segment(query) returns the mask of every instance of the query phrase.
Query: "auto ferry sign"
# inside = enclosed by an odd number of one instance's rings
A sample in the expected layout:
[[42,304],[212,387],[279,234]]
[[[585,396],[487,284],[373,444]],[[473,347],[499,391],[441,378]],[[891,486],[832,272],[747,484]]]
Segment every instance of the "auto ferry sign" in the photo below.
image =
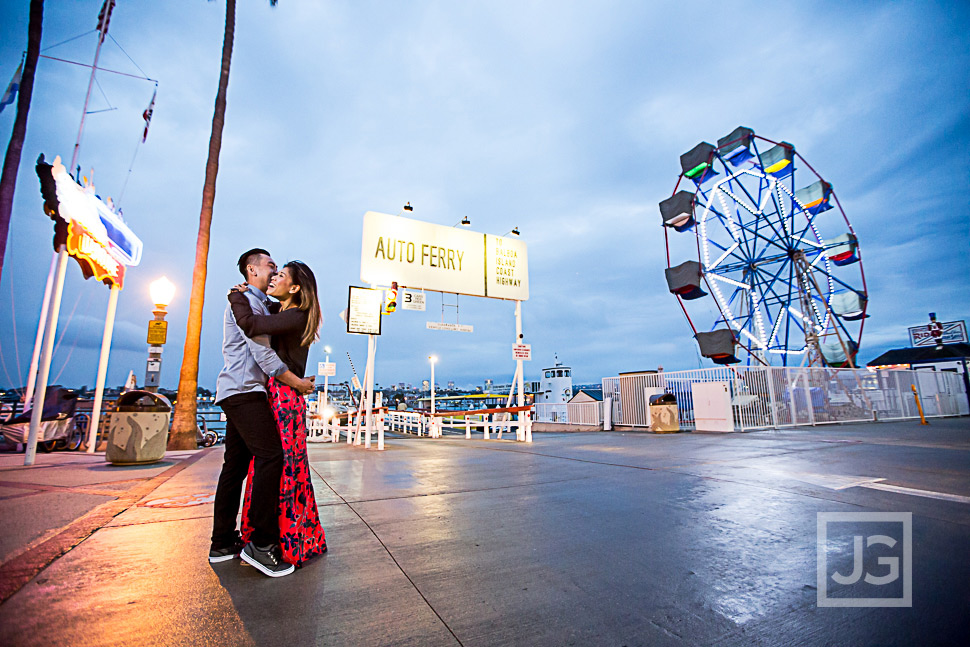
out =
[[55,249],[62,243],[66,245],[67,251],[78,263],[85,278],[94,278],[107,284],[123,288],[126,266],[139,265],[143,247],[142,241],[129,229],[120,215],[116,213],[95,194],[93,184],[83,187],[77,184],[57,157],[52,165],[39,161],[36,168],[45,202],[45,211],[55,222]]
[[527,247],[521,240],[485,234],[374,212],[364,214],[361,256],[361,280],[372,285],[389,285],[395,281],[402,287],[521,301],[529,300]]

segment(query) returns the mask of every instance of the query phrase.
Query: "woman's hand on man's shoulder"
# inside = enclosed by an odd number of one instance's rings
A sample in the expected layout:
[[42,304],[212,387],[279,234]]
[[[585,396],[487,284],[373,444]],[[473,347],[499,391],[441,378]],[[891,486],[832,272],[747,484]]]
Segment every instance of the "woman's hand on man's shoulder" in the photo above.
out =
[[245,293],[248,288],[248,283],[244,282],[234,286],[228,291],[227,296],[234,292]]

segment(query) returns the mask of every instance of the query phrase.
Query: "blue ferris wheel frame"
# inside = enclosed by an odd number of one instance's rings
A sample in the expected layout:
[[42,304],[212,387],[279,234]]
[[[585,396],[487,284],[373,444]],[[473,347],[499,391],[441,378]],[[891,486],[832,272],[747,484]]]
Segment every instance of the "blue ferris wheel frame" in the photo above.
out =
[[[696,236],[698,261],[703,269],[703,278],[720,314],[710,325],[709,330],[726,327],[732,331],[738,344],[748,351],[747,364],[757,355],[759,363],[774,363],[775,355],[783,366],[808,351],[806,337],[810,329],[823,336],[836,328],[849,347],[858,350],[865,316],[865,279],[856,237],[833,190],[789,144],[774,142],[750,132],[748,143],[739,151],[736,139],[717,148],[704,144],[712,149],[706,163],[683,171],[674,190],[675,196],[682,180],[689,178],[695,187],[691,222],[675,228],[680,231],[693,230]],[[862,309],[851,316],[834,316],[833,297],[840,293],[861,296]],[[823,237],[823,229],[831,230],[830,216],[822,216],[836,206],[848,233],[830,240]],[[808,189],[815,188],[814,201],[806,200],[806,189],[796,189],[796,172],[804,165],[816,180]],[[836,268],[858,264],[858,288],[838,274]],[[695,333],[699,333],[680,294],[676,294]],[[759,140],[774,146],[766,151],[759,150]],[[800,312],[805,302],[810,303],[811,313]],[[668,267],[670,263],[670,242],[667,238]],[[821,284],[813,279],[816,274],[822,278]],[[858,320],[858,330],[849,326]],[[805,265],[795,261],[800,255]]]

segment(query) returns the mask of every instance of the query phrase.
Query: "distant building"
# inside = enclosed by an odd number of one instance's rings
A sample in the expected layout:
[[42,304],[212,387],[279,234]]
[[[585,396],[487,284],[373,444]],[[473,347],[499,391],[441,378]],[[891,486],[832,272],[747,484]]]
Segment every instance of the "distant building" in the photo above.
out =
[[927,370],[955,372],[966,376],[968,358],[970,358],[970,344],[966,343],[945,344],[939,349],[934,346],[922,346],[893,349],[868,362],[866,365],[873,368]]
[[583,388],[576,391],[575,395],[569,400],[569,403],[601,402],[603,401],[603,395],[602,388],[595,389],[589,388]]

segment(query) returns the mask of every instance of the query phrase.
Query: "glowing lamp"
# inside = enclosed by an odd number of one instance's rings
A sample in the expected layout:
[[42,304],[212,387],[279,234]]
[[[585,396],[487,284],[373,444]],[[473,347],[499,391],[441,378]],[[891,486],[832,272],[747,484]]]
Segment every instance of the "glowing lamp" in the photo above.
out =
[[175,285],[168,280],[167,277],[164,276],[151,283],[149,289],[152,301],[155,305],[163,309],[169,305],[175,293]]

